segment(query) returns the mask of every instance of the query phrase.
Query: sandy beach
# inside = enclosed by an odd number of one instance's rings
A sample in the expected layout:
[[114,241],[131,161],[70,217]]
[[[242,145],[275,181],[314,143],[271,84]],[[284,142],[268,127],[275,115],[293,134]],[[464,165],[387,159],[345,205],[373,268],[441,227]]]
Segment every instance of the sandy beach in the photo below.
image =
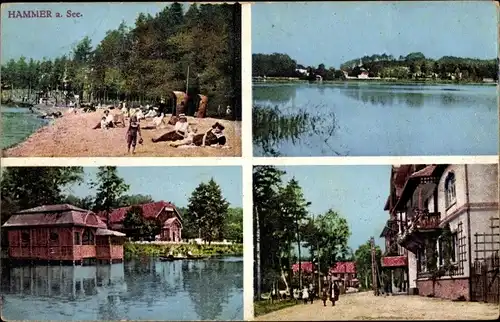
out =
[[[215,122],[219,122],[225,126],[225,133],[227,140],[226,148],[201,147],[177,148],[169,146],[167,142],[152,143],[151,139],[172,130],[173,126],[169,125],[161,129],[141,129],[144,141],[142,145],[138,144],[134,155],[127,153],[126,136],[128,120],[126,122],[127,127],[121,127],[104,130],[92,128],[100,121],[103,114],[103,110],[95,112],[74,114],[66,111],[62,117],[54,120],[48,125],[41,128],[20,144],[2,151],[3,157],[113,157],[128,156],[151,157],[234,157],[241,156],[241,122],[215,119],[211,118],[198,119],[193,117],[188,117],[188,122],[198,129],[198,133],[202,133],[210,129]],[[151,119],[141,120],[141,128],[153,124]],[[115,114],[119,111],[110,111]]]

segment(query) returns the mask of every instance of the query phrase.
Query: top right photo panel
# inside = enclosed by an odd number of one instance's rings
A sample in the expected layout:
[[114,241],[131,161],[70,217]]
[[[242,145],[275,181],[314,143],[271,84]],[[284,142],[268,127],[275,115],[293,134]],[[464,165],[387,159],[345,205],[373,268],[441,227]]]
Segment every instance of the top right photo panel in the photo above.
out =
[[322,2],[300,3],[259,3],[252,5],[253,142],[254,157],[385,156],[444,156],[497,155],[499,144],[499,124],[497,90],[499,70],[498,47],[498,13],[494,1],[454,2]]

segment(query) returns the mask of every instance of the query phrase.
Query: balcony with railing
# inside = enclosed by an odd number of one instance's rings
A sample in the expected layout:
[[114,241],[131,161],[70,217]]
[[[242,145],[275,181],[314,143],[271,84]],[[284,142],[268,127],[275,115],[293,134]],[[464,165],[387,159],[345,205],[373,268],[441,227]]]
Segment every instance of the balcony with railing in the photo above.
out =
[[426,239],[431,238],[438,236],[441,232],[441,228],[439,227],[440,221],[440,212],[429,213],[428,210],[420,210],[415,210],[415,215],[411,221],[408,230],[398,238],[398,243],[403,247],[415,253],[419,249],[424,245]]

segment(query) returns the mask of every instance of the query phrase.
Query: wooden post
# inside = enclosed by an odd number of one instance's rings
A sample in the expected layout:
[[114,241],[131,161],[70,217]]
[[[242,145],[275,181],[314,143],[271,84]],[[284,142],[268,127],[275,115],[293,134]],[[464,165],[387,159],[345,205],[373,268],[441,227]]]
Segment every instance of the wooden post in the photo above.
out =
[[375,297],[379,295],[378,283],[377,276],[377,267],[376,258],[374,237],[370,237],[371,254],[372,264],[372,285]]

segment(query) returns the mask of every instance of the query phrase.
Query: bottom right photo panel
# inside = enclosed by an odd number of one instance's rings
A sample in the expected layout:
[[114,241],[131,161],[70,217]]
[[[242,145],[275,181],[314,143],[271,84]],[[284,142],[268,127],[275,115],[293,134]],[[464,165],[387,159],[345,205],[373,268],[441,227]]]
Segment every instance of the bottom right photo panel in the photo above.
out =
[[430,164],[254,166],[253,174],[254,312],[256,320],[274,321],[353,320],[437,320],[496,319],[499,315],[500,276],[499,272],[500,226],[498,195],[498,164],[475,164]]

